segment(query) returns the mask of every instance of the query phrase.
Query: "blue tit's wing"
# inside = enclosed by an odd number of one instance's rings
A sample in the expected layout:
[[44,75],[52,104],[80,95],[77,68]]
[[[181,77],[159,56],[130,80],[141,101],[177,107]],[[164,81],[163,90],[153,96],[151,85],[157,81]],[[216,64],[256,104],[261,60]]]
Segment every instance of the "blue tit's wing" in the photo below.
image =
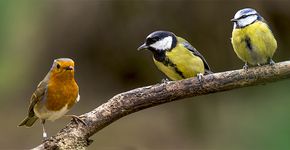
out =
[[207,74],[213,73],[212,72],[207,62],[203,56],[202,55],[202,54],[197,51],[189,42],[185,41],[182,42],[182,43],[184,46],[185,47],[189,50],[195,55],[201,58],[204,64],[205,69]]

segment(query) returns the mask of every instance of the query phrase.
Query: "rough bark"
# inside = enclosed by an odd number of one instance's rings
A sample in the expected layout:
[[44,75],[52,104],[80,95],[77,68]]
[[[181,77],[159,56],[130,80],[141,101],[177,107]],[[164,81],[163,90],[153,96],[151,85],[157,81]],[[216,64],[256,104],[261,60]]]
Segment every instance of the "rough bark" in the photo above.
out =
[[238,70],[216,73],[204,76],[200,82],[197,78],[191,78],[179,81],[173,81],[161,84],[138,88],[133,90],[118,94],[97,108],[80,116],[87,124],[85,127],[83,124],[72,121],[54,136],[53,136],[35,148],[39,150],[44,149],[84,149],[89,146],[92,141],[89,138],[103,128],[122,117],[141,110],[147,108],[173,101],[180,100],[187,97],[191,97],[203,95],[235,89],[250,86],[258,85],[280,80],[290,77],[290,61],[284,61],[286,62],[277,63],[272,66],[268,65],[259,67],[254,67],[247,70],[242,69]]

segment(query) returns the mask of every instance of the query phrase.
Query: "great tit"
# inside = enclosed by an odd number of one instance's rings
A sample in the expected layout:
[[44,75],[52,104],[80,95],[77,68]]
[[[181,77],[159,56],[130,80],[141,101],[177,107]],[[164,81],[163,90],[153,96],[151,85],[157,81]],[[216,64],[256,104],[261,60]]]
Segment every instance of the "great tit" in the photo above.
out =
[[139,47],[138,50],[146,49],[151,51],[153,54],[153,59],[155,64],[158,68],[161,71],[169,78],[172,80],[179,80],[183,79],[211,73],[210,68],[204,57],[188,42],[184,39],[175,35],[174,33],[167,31],[156,31],[147,36],[144,44]]
[[237,55],[241,60],[245,62],[244,69],[248,69],[248,64],[255,65],[260,65],[269,63],[271,65],[275,63],[272,59],[277,47],[277,43],[269,27],[266,23],[262,16],[255,10],[251,8],[246,8],[238,11],[235,15],[231,20],[234,24],[232,34],[231,42],[234,50]]

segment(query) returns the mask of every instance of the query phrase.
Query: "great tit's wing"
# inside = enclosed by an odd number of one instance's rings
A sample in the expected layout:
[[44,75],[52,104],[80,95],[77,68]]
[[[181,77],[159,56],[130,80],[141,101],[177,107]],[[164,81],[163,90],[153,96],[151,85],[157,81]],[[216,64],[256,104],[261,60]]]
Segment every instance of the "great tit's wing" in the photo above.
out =
[[34,110],[33,110],[35,105],[41,100],[42,100],[45,94],[47,87],[47,83],[48,81],[46,76],[45,79],[38,84],[37,88],[33,94],[32,95],[30,99],[30,102],[28,111],[28,115],[29,117],[33,117],[35,114],[34,115]]
[[190,43],[183,39],[182,42],[182,43],[184,46],[185,47],[189,50],[195,55],[201,58],[204,63],[204,66],[207,71],[207,73],[212,73],[208,64],[204,57],[203,57],[201,53],[198,52]]

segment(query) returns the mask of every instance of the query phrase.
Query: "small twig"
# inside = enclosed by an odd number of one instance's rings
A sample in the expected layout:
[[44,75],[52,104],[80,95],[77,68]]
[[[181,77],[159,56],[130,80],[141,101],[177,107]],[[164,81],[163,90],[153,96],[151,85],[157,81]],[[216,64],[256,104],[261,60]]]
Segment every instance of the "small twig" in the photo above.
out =
[[64,128],[54,136],[35,148],[36,150],[47,149],[85,149],[92,142],[89,138],[100,130],[122,117],[141,110],[147,108],[165,103],[182,99],[187,97],[191,97],[203,95],[235,89],[250,86],[276,81],[290,77],[290,61],[284,61],[286,62],[277,63],[272,66],[268,65],[259,67],[254,67],[247,70],[239,70],[229,71],[207,75],[203,78],[201,83],[196,77],[174,82],[174,81],[135,89],[127,92],[121,93],[115,96],[108,101],[92,111],[80,116],[86,123],[88,126],[80,125],[72,121]]

